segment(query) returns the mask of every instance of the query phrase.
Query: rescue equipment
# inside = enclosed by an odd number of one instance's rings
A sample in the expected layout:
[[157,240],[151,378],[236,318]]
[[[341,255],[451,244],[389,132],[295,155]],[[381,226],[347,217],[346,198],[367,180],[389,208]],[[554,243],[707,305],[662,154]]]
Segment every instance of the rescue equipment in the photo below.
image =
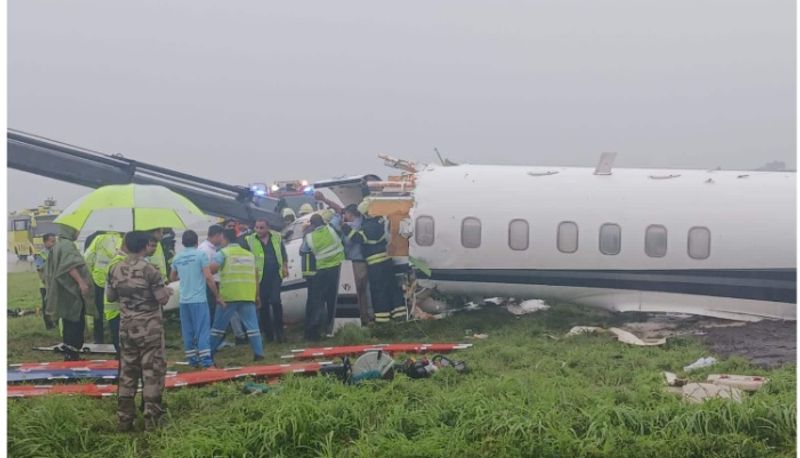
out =
[[357,345],[353,346],[325,347],[302,349],[295,349],[291,350],[293,354],[281,356],[284,359],[309,359],[319,357],[341,357],[351,355],[357,355],[372,351],[382,351],[390,354],[397,353],[426,353],[431,352],[442,353],[470,348],[473,344],[463,343],[433,343],[429,344],[419,343],[401,343],[397,344]]

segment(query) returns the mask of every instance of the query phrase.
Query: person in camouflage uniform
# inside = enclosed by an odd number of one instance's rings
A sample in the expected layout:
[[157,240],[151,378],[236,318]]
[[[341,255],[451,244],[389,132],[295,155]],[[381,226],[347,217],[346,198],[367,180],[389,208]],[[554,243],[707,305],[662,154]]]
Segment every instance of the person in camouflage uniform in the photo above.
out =
[[163,412],[162,399],[165,383],[166,369],[165,346],[162,307],[169,299],[171,292],[164,284],[164,279],[158,269],[145,259],[148,241],[148,234],[134,230],[124,236],[129,255],[110,269],[107,287],[107,299],[111,302],[120,301],[120,370],[118,386],[118,427],[120,431],[131,431],[135,417],[135,396],[140,375],[143,380],[144,419],[146,430],[159,426]]

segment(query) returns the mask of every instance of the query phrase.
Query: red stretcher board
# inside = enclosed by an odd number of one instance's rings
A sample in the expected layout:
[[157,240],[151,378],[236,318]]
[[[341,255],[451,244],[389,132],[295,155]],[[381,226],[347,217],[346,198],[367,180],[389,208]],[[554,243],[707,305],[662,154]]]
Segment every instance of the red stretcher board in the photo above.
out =
[[[198,386],[245,377],[266,378],[274,378],[293,373],[300,373],[313,374],[319,372],[322,367],[331,364],[330,362],[307,362],[301,363],[238,367],[221,369],[213,368],[197,371],[187,372],[176,374],[168,374],[165,381],[165,388],[170,389],[187,386]],[[7,397],[29,397],[54,394],[79,395],[94,397],[102,397],[116,395],[117,391],[117,385],[105,384],[57,384],[53,385],[7,385]]]

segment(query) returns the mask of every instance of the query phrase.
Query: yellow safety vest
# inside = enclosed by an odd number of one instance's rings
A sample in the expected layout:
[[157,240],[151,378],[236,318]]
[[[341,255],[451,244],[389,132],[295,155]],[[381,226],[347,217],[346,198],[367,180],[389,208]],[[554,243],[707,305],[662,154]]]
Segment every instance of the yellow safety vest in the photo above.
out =
[[156,249],[153,255],[147,258],[148,262],[156,266],[161,273],[164,279],[168,284],[169,280],[166,261],[164,254],[160,241],[155,245],[157,245]]
[[343,245],[337,232],[327,224],[319,227],[309,234],[305,235],[305,241],[314,254],[316,261],[316,266],[318,270],[335,267],[341,265],[345,258]]
[[[107,281],[106,283],[106,287],[104,291],[104,317],[107,322],[116,318],[120,315],[120,307],[119,302],[109,302],[107,298]],[[119,252],[112,259],[109,264],[108,269],[110,272],[111,267],[124,260],[127,256],[123,253]]]
[[[256,266],[259,273],[259,282],[263,279],[263,268],[265,255],[263,247],[258,235],[254,233],[245,237],[245,239],[251,251],[255,257]],[[279,273],[282,279],[284,278],[283,269],[284,262],[281,249],[281,241],[282,235],[278,232],[274,231],[270,231],[271,234],[270,241],[276,256],[279,266]]]
[[227,302],[256,302],[257,287],[255,275],[256,271],[256,262],[253,254],[236,244],[232,244],[220,250],[224,257],[224,262],[220,271],[220,294],[223,300]]
[[91,273],[94,283],[101,287],[105,286],[112,258],[116,255],[122,244],[122,237],[116,233],[107,233],[105,234],[100,234],[93,239],[84,256],[88,265],[91,269]]

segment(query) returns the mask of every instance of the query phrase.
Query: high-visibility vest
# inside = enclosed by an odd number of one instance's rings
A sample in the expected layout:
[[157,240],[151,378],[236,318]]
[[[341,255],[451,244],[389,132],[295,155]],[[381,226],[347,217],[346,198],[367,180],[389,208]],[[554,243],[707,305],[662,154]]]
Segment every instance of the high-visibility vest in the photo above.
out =
[[360,236],[362,245],[362,250],[368,265],[377,264],[389,260],[387,249],[386,231],[383,218],[365,218],[362,223],[361,229],[357,232]]
[[116,233],[100,234],[93,239],[84,256],[91,267],[91,274],[95,284],[101,287],[105,286],[112,258],[116,255],[122,244],[122,237]]
[[[259,281],[261,281],[263,277],[263,270],[265,254],[262,243],[257,234],[253,233],[245,237],[247,243],[256,260],[256,264],[259,274]],[[274,231],[270,231],[270,241],[276,256],[279,266],[279,273],[282,279],[284,277],[283,270],[284,261],[281,249],[281,243],[282,235],[278,232]]]
[[328,225],[324,225],[319,227],[309,234],[305,235],[305,240],[308,246],[312,251],[316,259],[316,266],[318,270],[340,266],[345,258],[343,245],[338,233],[334,229]]
[[317,268],[316,265],[316,260],[313,252],[301,252],[302,277],[313,277],[316,273]]
[[232,244],[220,250],[224,257],[224,263],[220,272],[220,294],[223,300],[227,302],[256,302],[257,287],[255,275],[256,271],[256,262],[253,254],[236,244]]
[[166,261],[161,243],[157,241],[156,245],[156,249],[153,255],[147,258],[148,262],[149,262],[157,267],[165,281],[165,282],[169,282],[169,278],[168,274]]
[[[108,281],[106,284],[104,291],[104,317],[106,321],[112,320],[120,315],[120,306],[119,302],[111,302],[107,300],[107,295]],[[110,271],[111,267],[122,261],[127,257],[123,252],[118,252],[111,260],[108,267],[108,271]]]

